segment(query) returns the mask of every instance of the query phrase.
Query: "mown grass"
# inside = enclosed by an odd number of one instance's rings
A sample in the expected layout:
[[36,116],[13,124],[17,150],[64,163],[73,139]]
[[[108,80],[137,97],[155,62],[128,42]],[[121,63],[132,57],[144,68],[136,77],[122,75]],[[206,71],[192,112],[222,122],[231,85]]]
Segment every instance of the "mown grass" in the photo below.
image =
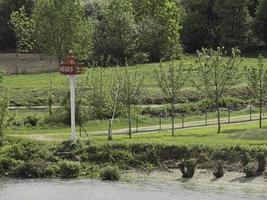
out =
[[[217,134],[217,127],[215,126],[187,129],[177,130],[175,133],[175,137],[172,137],[170,131],[166,131],[150,133],[145,133],[133,134],[133,138],[130,140],[127,134],[115,135],[113,137],[113,141],[110,143],[124,143],[128,144],[137,143],[153,143],[171,145],[183,145],[194,146],[198,145],[218,148],[235,146],[238,145],[244,147],[263,148],[267,148],[267,142],[265,132],[267,136],[267,126],[260,130],[257,128],[259,123],[255,122],[248,123],[225,125],[224,124],[222,134]],[[17,130],[8,131],[8,137],[16,137],[29,138],[34,140],[53,141],[57,141],[68,140],[70,131],[71,130],[67,128],[63,129],[57,129],[35,130],[31,129],[23,130]],[[97,144],[107,144],[107,135],[97,135],[89,133],[89,136],[78,137],[82,140],[90,140]]]
[[[48,94],[50,80],[52,80],[53,88],[55,94],[57,95],[56,90],[62,88],[68,88],[68,82],[67,77],[62,76],[58,73],[44,73],[46,74],[25,75],[21,75],[17,76],[15,75],[10,76],[6,76],[2,84],[4,86],[9,89],[11,99],[17,100],[18,104],[25,105],[45,104]],[[159,63],[152,63],[150,64],[136,65],[132,66],[128,66],[129,72],[137,72],[145,77],[145,83],[147,87],[147,93],[158,94],[160,91],[154,77],[154,73],[155,69],[159,66]],[[243,70],[245,66],[250,66],[255,65],[257,61],[256,58],[245,58],[240,67],[240,70]],[[192,55],[184,58],[184,63],[189,66],[193,64],[195,59]],[[81,75],[79,79],[80,84],[85,79],[85,75]],[[189,80],[186,86],[191,88],[192,84]],[[163,63],[163,65],[167,70],[168,63]],[[267,59],[265,59],[264,62],[266,69],[267,67]],[[106,68],[105,71],[112,70],[112,68]],[[179,60],[174,62],[180,62]],[[105,82],[105,76],[104,79]],[[245,80],[242,81],[245,82]]]

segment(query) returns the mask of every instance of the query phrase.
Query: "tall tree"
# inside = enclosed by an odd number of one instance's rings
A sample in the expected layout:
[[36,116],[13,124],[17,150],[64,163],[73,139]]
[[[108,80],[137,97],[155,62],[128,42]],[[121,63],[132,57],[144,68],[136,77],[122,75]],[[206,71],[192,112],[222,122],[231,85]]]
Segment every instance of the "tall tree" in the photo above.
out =
[[[0,85],[0,144],[1,146],[4,141],[4,136],[5,136],[4,134],[5,122],[8,110],[8,102],[7,91]],[[1,73],[0,74],[0,83],[2,82],[3,77]]]
[[133,73],[133,74],[129,72],[127,68],[126,68],[119,78],[119,88],[120,86],[118,100],[126,106],[128,120],[129,134],[130,140],[132,136],[132,124],[131,120],[132,108],[132,104],[137,103],[138,101],[141,97],[144,92],[144,77],[137,73],[138,72]]
[[80,26],[83,20],[83,10],[81,4],[79,0],[37,0],[33,13],[33,18],[36,23],[36,39],[40,48],[46,53],[51,54],[57,56],[59,63],[63,56],[67,53],[69,49],[72,49],[74,41],[76,42],[77,38],[76,39],[77,34],[80,30]]
[[220,108],[220,103],[231,88],[237,84],[241,77],[241,73],[239,71],[239,65],[242,60],[240,56],[240,51],[237,49],[232,49],[231,55],[227,58],[227,52],[222,48],[217,48],[217,50],[207,49],[203,49],[198,52],[198,57],[196,60],[196,66],[197,66],[195,82],[196,87],[206,95],[211,101],[215,103],[217,112],[218,128],[218,133],[222,132],[221,131]]
[[0,50],[8,51],[13,50],[16,48],[16,40],[15,35],[11,28],[9,24],[10,19],[12,11],[17,11],[23,6],[25,6],[25,10],[29,16],[31,14],[34,3],[35,0],[0,0]]
[[182,13],[180,6],[173,0],[133,0],[135,16],[137,22],[139,35],[139,50],[149,54],[151,61],[159,61],[162,59],[169,60],[172,58],[177,58],[181,51],[182,50],[180,42],[181,21],[181,17]]
[[23,6],[17,11],[12,12],[11,16],[10,23],[14,32],[15,32],[16,38],[16,63],[17,75],[19,72],[17,61],[18,57],[18,53],[22,52],[27,53],[31,51],[34,47],[35,43],[34,37],[35,29],[35,25],[34,20],[27,15],[25,7]]
[[103,5],[102,18],[96,27],[94,42],[94,48],[95,56],[99,62],[103,57],[105,63],[110,57],[112,62],[113,64],[122,65],[126,64],[128,59],[130,59],[133,54],[136,47],[136,38],[137,38],[135,21],[134,20],[133,9],[131,0],[112,0],[108,1]]
[[260,39],[264,41],[267,45],[267,0],[261,0],[258,7],[257,8],[255,20],[255,26],[254,24],[255,30]]
[[251,33],[249,24],[251,20],[250,19],[248,8],[248,0],[234,0],[236,1],[228,0],[216,0],[215,4],[214,9],[217,14],[218,18],[218,36],[220,43],[218,45],[223,46],[227,49],[230,49],[234,47],[237,47],[241,49],[246,49],[250,44],[250,39]]
[[253,66],[247,69],[246,73],[248,81],[249,87],[254,95],[255,100],[259,103],[260,109],[260,115],[259,128],[262,128],[262,111],[265,95],[266,97],[267,91],[267,70],[265,70],[264,65],[264,59],[261,55],[258,57],[257,66]]
[[189,77],[189,70],[182,61],[178,64],[175,64],[172,62],[167,70],[167,71],[164,69],[162,65],[155,71],[156,79],[161,90],[163,92],[167,99],[171,100],[171,108],[172,128],[172,136],[174,136],[175,126],[174,121],[175,117],[174,113],[175,107],[175,103],[177,99],[179,96],[180,91],[185,84]]

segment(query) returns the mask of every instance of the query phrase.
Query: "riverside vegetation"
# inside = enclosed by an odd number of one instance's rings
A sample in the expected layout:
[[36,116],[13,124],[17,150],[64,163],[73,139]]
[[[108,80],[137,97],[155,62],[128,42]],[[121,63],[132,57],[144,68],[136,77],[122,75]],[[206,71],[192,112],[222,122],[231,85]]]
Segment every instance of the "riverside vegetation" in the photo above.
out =
[[[223,176],[223,170],[238,171],[244,171],[247,177],[261,175],[265,170],[267,150],[263,148],[248,148],[237,146],[226,148],[215,148],[203,146],[196,146],[153,144],[146,144],[142,143],[128,144],[118,143],[98,144],[94,143],[89,140],[72,142],[68,141],[57,143],[13,139],[8,141],[1,147],[0,154],[0,175],[4,177],[29,178],[46,178],[50,177],[71,178],[82,177],[100,178],[103,180],[119,180],[121,172],[132,169],[149,171],[155,169],[181,169],[184,178],[189,178],[193,177],[196,168],[213,169],[215,177],[219,178]],[[219,161],[221,161],[214,167],[213,163]]]

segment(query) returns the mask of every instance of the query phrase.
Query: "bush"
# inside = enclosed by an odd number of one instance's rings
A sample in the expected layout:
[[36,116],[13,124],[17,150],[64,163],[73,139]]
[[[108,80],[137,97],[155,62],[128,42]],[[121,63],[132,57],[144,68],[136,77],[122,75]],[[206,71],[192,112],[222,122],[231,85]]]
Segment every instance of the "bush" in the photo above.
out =
[[220,178],[223,177],[225,172],[224,173],[223,161],[219,161],[215,162],[213,170],[213,174],[216,178]]
[[37,124],[39,120],[37,117],[38,116],[27,116],[23,119],[24,125],[24,126],[29,127],[33,127],[31,128],[36,127],[37,127]]
[[65,160],[63,161],[59,164],[59,168],[60,176],[63,178],[75,178],[79,176],[81,167],[80,164],[81,163],[70,161]]
[[100,178],[103,180],[114,181],[118,181],[120,178],[120,172],[118,167],[108,166],[104,168],[100,171]]
[[243,167],[247,166],[250,160],[250,156],[249,153],[245,152],[244,151],[241,155],[241,162],[243,166]]
[[17,178],[42,178],[46,177],[46,168],[48,165],[45,161],[38,159],[37,160],[33,160],[28,162],[23,162],[15,168],[12,175]]
[[261,152],[257,154],[256,157],[256,158],[258,162],[258,168],[257,172],[259,173],[263,173],[265,171],[266,161],[265,154],[262,152]]
[[244,172],[248,178],[251,177],[252,177],[256,176],[257,170],[257,166],[256,164],[251,162],[252,163],[248,163],[244,168]]
[[12,158],[4,157],[0,157],[0,174],[8,172],[13,170],[19,163],[18,161]]
[[179,167],[181,171],[183,176],[181,177],[186,178],[192,178],[195,172],[195,169],[197,164],[195,159],[191,159],[189,160],[185,160],[187,161],[183,160],[179,165]]

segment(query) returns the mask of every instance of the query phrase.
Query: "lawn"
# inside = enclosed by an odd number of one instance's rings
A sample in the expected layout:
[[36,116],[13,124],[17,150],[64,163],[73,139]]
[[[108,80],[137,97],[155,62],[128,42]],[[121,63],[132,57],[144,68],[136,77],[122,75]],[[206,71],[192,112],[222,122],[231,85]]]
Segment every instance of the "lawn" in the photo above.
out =
[[[48,73],[44,74],[24,75],[17,76],[15,75],[5,77],[2,85],[6,87],[9,91],[11,100],[14,98],[15,104],[24,105],[42,105],[46,104],[46,100],[49,92],[49,87],[50,79],[52,82],[53,90],[56,97],[58,100],[58,91],[63,88],[66,89],[68,88],[68,82],[67,77],[62,76],[58,73]],[[146,64],[140,65],[128,66],[129,72],[137,72],[145,77],[145,83],[147,87],[147,93],[154,94],[158,94],[160,91],[154,78],[154,72],[159,63],[154,63],[150,64]],[[245,58],[239,70],[243,70],[245,66],[249,66],[253,65],[257,62],[256,58]],[[188,66],[194,63],[195,58],[191,56],[185,57],[184,62]],[[84,82],[86,75],[81,75],[79,78],[79,82],[82,83]],[[192,87],[190,80],[185,87]],[[107,68],[105,70],[109,75],[111,68]],[[168,63],[163,63],[164,67],[168,66]],[[264,63],[266,67],[267,60],[265,59]],[[174,62],[179,62],[178,60]]]

